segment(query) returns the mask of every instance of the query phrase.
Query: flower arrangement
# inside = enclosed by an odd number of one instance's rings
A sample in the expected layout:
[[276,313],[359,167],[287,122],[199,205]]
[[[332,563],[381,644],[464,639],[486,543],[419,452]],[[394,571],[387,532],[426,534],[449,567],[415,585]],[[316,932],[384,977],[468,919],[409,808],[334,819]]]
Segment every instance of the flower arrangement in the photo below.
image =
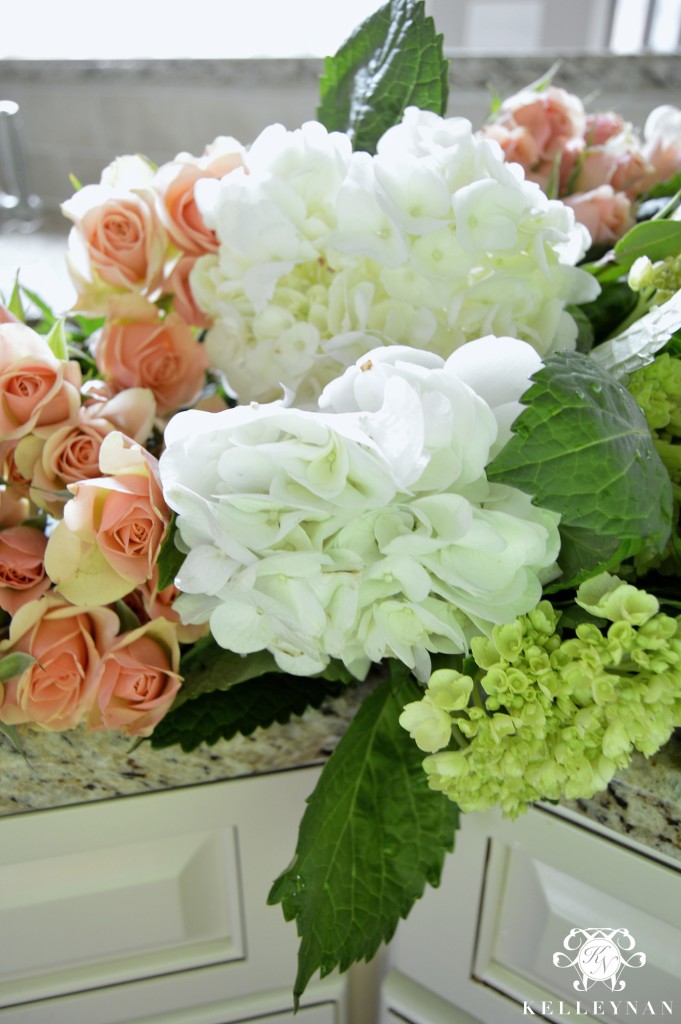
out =
[[[681,224],[675,220],[681,141],[671,109],[651,114],[641,144],[615,114],[586,116],[579,100],[544,82],[502,104],[479,133],[465,119],[445,117],[447,66],[432,22],[418,0],[392,0],[365,23],[325,66],[318,119],[293,132],[272,125],[248,147],[221,136],[198,158],[185,153],[158,169],[141,157],[121,157],[63,206],[72,223],[67,258],[78,296],[65,321],[23,290],[42,312],[36,330],[26,325],[18,284],[0,323],[0,606],[6,615],[0,647],[0,727],[19,746],[22,727],[123,731],[156,747],[196,745],[285,718],[374,673],[378,679],[322,774],[301,824],[297,856],[269,893],[301,934],[296,1000],[312,975],[371,956],[439,873],[462,811],[498,806],[514,816],[535,800],[593,795],[638,751],[649,756],[681,725],[681,619],[678,595],[681,408]],[[627,215],[593,224],[578,198],[605,189]],[[616,242],[597,259],[590,244]]]

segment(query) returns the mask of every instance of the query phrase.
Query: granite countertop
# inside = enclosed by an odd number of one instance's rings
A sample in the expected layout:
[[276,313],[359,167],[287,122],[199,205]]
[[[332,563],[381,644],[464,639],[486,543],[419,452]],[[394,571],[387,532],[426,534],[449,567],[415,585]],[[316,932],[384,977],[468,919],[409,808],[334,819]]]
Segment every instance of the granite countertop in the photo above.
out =
[[[20,755],[7,738],[0,735],[0,775],[4,781],[0,795],[0,816],[165,790],[323,763],[330,756],[368,690],[364,685],[325,702],[319,710],[308,709],[302,716],[293,716],[288,723],[206,746],[185,754],[178,746],[157,750],[144,742],[133,750],[134,740],[117,733],[44,733],[27,729],[20,730],[25,756]],[[597,824],[681,863],[681,736],[677,735],[666,747],[648,760],[636,754],[629,768],[618,775],[604,792],[589,800],[568,801],[563,805],[580,819]]]
[[135,739],[113,731],[86,733],[79,730],[60,733],[17,727],[24,753],[19,752],[7,737],[0,733],[0,773],[3,783],[0,793],[0,816],[165,790],[323,763],[332,752],[367,692],[367,685],[356,687],[335,698],[330,698],[317,710],[308,708],[302,716],[293,716],[287,724],[276,723],[267,729],[258,729],[250,736],[238,735],[229,741],[221,740],[210,746],[204,744],[191,753],[184,753],[179,746],[155,750],[147,741],[136,746]]

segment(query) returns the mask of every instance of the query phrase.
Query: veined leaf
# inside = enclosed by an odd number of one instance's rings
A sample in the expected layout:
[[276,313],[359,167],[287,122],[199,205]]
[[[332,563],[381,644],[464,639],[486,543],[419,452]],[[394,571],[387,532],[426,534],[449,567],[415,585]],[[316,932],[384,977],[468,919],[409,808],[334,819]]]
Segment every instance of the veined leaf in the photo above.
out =
[[230,739],[238,733],[249,736],[258,727],[266,728],[275,722],[284,723],[293,715],[302,715],[307,707],[319,707],[327,697],[339,695],[343,684],[322,679],[267,674],[250,680],[244,685],[232,685],[227,692],[223,690],[206,693],[185,703],[165,716],[156,727],[151,737],[151,747],[162,748],[178,743],[185,752],[193,750],[202,743],[213,744],[221,738]]
[[628,391],[590,358],[577,353],[562,353],[549,358],[522,399],[526,407],[513,425],[514,435],[488,468],[488,479],[517,487],[531,495],[537,504],[561,513],[562,533],[561,564],[563,586],[611,564],[620,544],[625,558],[649,545],[661,550],[670,533],[672,512],[671,481],[657,452],[644,415]]
[[448,62],[443,57],[442,36],[436,34],[433,19],[426,16],[423,0],[391,0],[361,24],[341,47],[335,56],[326,58],[320,85],[320,103],[316,114],[329,131],[347,132],[355,149],[374,153],[380,136],[401,120],[404,110],[411,105],[440,114],[445,113],[448,91]]
[[681,248],[681,222],[666,220],[653,220],[635,225],[615,244],[614,250],[618,263],[624,267],[630,267],[641,256],[647,256],[654,262],[677,254]]
[[438,885],[445,853],[453,848],[459,809],[441,794],[429,790],[421,764],[423,755],[397,721],[405,704],[423,695],[404,667],[394,663],[391,677],[366,699],[324,769],[302,819],[294,863],[274,882],[268,902],[281,903],[286,920],[295,919],[301,940],[294,994],[296,1006],[310,978],[318,968],[323,977],[337,966],[343,971],[355,962],[372,958],[381,943],[391,938],[399,921],[422,895],[426,884]]
[[181,660],[181,674],[186,678],[173,704],[173,710],[203,694],[218,690],[224,691],[240,683],[248,681],[268,673],[275,673],[279,671],[273,656],[266,651],[261,651],[246,655],[242,655],[223,649],[210,636],[194,643]]

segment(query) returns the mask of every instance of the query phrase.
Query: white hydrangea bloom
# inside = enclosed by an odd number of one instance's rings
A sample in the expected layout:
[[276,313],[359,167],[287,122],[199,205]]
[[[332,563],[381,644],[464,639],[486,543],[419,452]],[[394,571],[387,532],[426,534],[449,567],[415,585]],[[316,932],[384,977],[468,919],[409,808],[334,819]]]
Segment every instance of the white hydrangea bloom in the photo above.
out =
[[470,343],[446,361],[436,354],[401,346],[373,349],[326,388],[315,411],[295,409],[280,401],[265,405],[252,404],[215,414],[193,410],[176,415],[168,425],[160,466],[165,498],[178,515],[179,538],[187,556],[176,581],[182,593],[174,605],[186,623],[209,622],[215,639],[224,647],[241,653],[270,649],[281,669],[300,674],[320,672],[331,658],[341,659],[358,677],[383,657],[397,657],[424,679],[430,674],[430,653],[466,651],[471,636],[532,609],[540,598],[542,583],[553,575],[559,544],[556,515],[536,506],[520,490],[488,483],[485,469],[500,439],[508,436],[510,411],[517,413],[530,376],[542,363],[533,348],[516,339],[487,337]]
[[469,121],[408,108],[401,123],[380,139],[375,156],[351,150],[348,138],[311,121],[294,132],[277,125],[265,129],[244,156],[245,166],[222,179],[200,181],[195,192],[203,216],[219,237],[219,253],[199,259],[192,276],[193,294],[215,324],[206,338],[210,358],[242,401],[279,398],[283,386],[296,395],[296,404],[312,407],[324,386],[371,347],[398,344],[426,349],[445,358],[466,342],[489,333],[525,339],[542,354],[575,346],[576,326],[565,306],[594,299],[599,287],[592,276],[572,265],[584,254],[588,240],[565,204],[547,199],[536,184],[524,181],[520,167],[506,164],[498,144],[474,135]]

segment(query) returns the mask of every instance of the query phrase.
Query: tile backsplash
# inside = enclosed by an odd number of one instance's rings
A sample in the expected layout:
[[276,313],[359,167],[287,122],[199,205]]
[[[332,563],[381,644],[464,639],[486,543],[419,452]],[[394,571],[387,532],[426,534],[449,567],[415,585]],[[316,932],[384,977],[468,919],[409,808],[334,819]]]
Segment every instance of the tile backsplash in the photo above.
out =
[[[322,62],[315,59],[202,61],[197,60],[112,62],[0,60],[0,99],[13,99],[20,105],[26,141],[27,160],[31,186],[52,210],[71,194],[69,172],[83,183],[98,181],[102,168],[117,155],[140,151],[159,164],[183,150],[198,154],[217,134],[232,135],[247,144],[268,123],[279,121],[290,129],[315,116]],[[672,56],[643,56],[629,57],[589,55],[568,58],[561,66],[554,81],[586,98],[592,94],[592,109],[615,108],[640,125],[650,109],[661,103],[681,103],[681,60]],[[501,96],[516,90],[544,74],[553,58],[534,55],[530,57],[457,57],[452,61],[449,114],[463,114],[479,125],[487,114],[490,84]]]

